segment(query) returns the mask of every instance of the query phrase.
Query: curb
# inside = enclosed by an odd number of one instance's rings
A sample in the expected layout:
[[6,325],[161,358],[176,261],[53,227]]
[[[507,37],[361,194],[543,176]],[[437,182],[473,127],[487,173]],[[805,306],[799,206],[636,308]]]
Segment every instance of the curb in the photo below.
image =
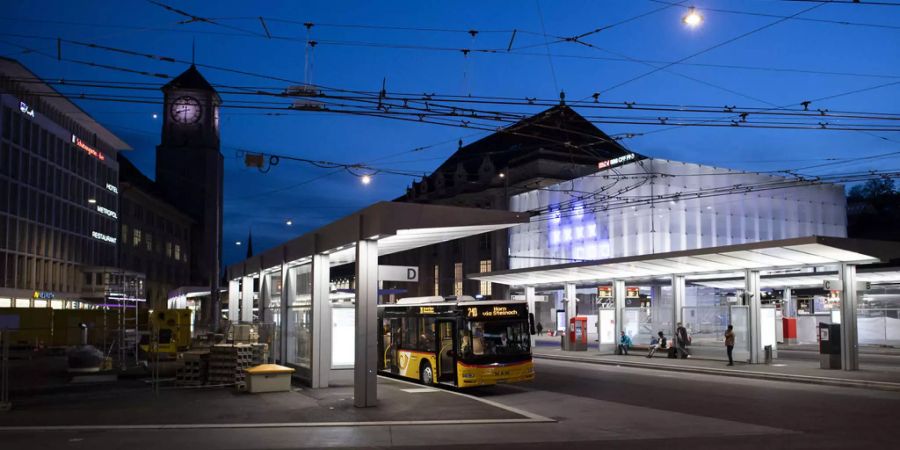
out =
[[729,369],[725,369],[671,366],[659,364],[622,361],[615,361],[534,353],[534,358],[595,364],[680,372],[705,374],[776,381],[780,381],[835,386],[860,388],[900,392],[900,383],[877,381],[858,380],[802,375],[788,375],[753,372]]

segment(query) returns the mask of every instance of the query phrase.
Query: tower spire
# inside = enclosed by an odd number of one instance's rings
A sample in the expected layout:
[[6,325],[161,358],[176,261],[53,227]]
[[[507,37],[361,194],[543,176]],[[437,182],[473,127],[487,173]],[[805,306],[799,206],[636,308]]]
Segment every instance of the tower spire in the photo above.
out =
[[193,67],[195,64],[195,38],[192,38],[192,54],[191,61]]

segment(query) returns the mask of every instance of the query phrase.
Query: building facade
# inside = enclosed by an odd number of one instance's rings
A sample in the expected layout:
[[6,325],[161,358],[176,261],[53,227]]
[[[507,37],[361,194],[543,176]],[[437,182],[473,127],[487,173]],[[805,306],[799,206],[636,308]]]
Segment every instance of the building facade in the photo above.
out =
[[119,266],[128,271],[144,274],[148,306],[153,309],[166,309],[169,292],[190,284],[190,271],[189,267],[192,219],[165,201],[157,185],[142,174],[129,160],[119,156],[120,178],[119,188],[120,202],[121,242],[119,248]]
[[119,201],[117,153],[131,149],[128,145],[16,61],[0,57],[0,194],[0,307],[66,307],[81,298],[85,271],[91,267],[115,267],[117,263]]
[[[518,193],[540,188],[596,172],[598,162],[625,156],[630,152],[570,108],[562,105],[547,110],[470,144],[462,146],[431,174],[410,186],[406,194],[396,201],[509,210],[509,198]],[[500,231],[431,246],[386,259],[386,263],[419,267],[419,284],[408,283],[396,286],[408,289],[410,295],[481,295],[487,298],[504,298],[509,295],[506,286],[467,280],[465,274],[510,268],[508,232]]]
[[528,211],[534,214],[530,224],[516,227],[510,230],[510,268],[515,269],[589,260],[596,260],[809,236],[847,237],[846,201],[843,186],[832,184],[812,184],[791,178],[660,159],[627,157],[617,164],[612,163],[596,173],[540,189],[514,195],[511,200],[512,211]]

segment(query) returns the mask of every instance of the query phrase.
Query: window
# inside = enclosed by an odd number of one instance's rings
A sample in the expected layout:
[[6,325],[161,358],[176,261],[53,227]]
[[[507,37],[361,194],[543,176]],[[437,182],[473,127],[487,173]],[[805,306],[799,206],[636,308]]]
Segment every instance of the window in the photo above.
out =
[[[492,260],[480,260],[479,271],[480,273],[484,273],[491,272],[492,268]],[[484,296],[491,296],[491,282],[487,281],[481,281],[480,290],[480,294]]]
[[440,293],[440,274],[439,265],[434,265],[434,295],[439,297]]
[[415,350],[417,347],[418,323],[415,318],[402,317],[402,328],[405,332],[402,338],[402,348],[405,349]]
[[175,260],[180,260],[181,258],[181,250],[180,245],[176,244],[174,246],[174,256]]
[[459,296],[463,295],[463,264],[460,262],[454,264],[454,295]]
[[146,240],[145,238],[146,244],[146,250],[152,252],[153,248],[152,239],[152,235],[148,232],[146,235]]
[[135,247],[139,246],[141,242],[142,234],[141,230],[137,228],[133,228],[133,244]]
[[469,329],[460,329],[460,353],[465,357],[488,355],[526,355],[530,350],[530,336],[527,331],[527,323],[520,321],[494,321],[490,322],[469,322]]
[[171,258],[172,256],[172,243],[170,242],[166,242],[165,247],[166,257]]

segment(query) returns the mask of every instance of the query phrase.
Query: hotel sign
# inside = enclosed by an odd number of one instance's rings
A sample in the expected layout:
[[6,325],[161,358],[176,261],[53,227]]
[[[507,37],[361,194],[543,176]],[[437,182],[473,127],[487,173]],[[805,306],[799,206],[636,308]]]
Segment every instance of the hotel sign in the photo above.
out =
[[102,213],[114,219],[117,219],[117,213],[114,211],[99,205],[97,205],[96,210],[97,208],[97,211]]
[[107,242],[115,244],[117,242],[117,238],[95,231],[92,232],[92,237]]
[[93,148],[88,145],[82,140],[73,134],[72,137],[72,143],[83,150],[90,155],[102,161],[106,160],[106,156],[101,152]]

